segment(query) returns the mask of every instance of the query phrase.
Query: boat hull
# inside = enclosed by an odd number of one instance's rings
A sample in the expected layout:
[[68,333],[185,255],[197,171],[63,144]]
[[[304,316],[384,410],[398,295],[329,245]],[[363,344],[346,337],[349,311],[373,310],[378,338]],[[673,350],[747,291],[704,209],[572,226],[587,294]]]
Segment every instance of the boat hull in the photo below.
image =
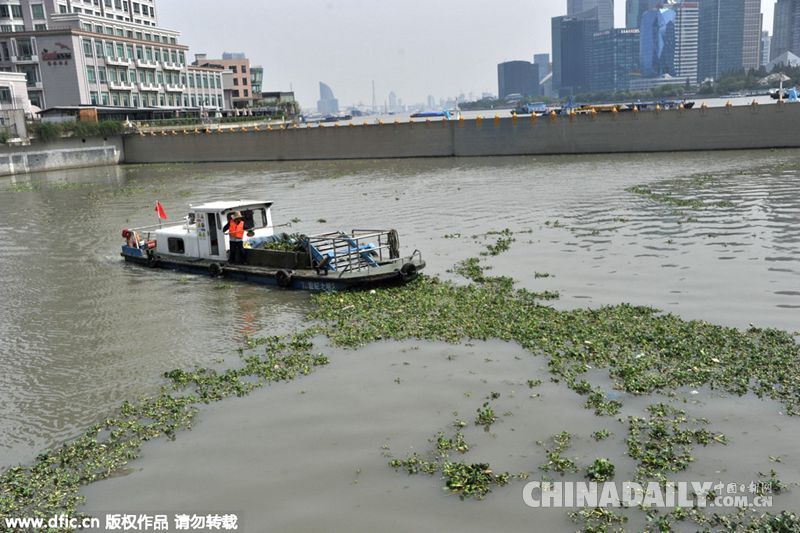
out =
[[298,290],[331,292],[405,283],[414,279],[425,266],[425,262],[416,255],[396,260],[384,265],[348,272],[339,273],[331,271],[323,271],[319,273],[313,270],[287,270],[245,265],[219,263],[205,260],[185,261],[163,256],[142,254],[136,249],[127,250],[123,247],[122,257],[128,262],[152,268],[160,268],[196,274]]

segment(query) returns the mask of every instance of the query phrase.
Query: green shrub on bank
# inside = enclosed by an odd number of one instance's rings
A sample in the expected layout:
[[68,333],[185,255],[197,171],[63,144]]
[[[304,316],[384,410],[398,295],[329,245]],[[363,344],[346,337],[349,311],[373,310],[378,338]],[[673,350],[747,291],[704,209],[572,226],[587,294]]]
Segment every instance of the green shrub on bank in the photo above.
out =
[[44,122],[35,123],[30,126],[30,135],[43,142],[49,142],[59,138],[72,136],[80,138],[101,137],[106,137],[120,135],[123,131],[123,126],[120,121],[107,120],[96,123],[73,121],[60,123]]

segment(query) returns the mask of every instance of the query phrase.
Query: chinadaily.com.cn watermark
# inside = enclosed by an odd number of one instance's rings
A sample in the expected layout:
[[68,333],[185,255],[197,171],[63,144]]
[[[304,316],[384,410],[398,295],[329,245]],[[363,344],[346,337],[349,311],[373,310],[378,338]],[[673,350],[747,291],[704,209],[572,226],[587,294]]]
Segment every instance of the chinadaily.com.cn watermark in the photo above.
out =
[[17,517],[8,517],[0,521],[0,527],[4,524],[8,531],[39,531],[49,529],[99,531],[184,531],[197,532],[220,531],[239,531],[241,525],[238,514],[229,513],[223,514],[191,514],[187,513],[151,514],[108,513],[103,516],[77,517],[58,515],[49,518]]
[[651,483],[623,482],[613,482],[531,481],[523,487],[522,497],[525,504],[533,508],[597,508],[641,507],[650,508],[689,508],[694,507],[735,508],[744,507],[767,508],[772,506],[771,484],[762,482],[729,483],[706,481]]

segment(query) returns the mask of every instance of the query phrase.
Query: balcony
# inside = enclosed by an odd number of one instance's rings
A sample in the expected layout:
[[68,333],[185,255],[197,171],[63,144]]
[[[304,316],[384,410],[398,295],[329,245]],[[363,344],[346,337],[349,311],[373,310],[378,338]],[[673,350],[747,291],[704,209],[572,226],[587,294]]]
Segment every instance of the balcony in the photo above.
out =
[[121,58],[108,56],[105,59],[107,65],[111,65],[122,66],[126,67],[130,65],[130,60],[125,58]]
[[138,87],[140,92],[158,92],[160,87],[156,84],[146,83],[140,83],[142,82],[138,83]]
[[133,89],[133,85],[127,82],[119,81],[115,81],[107,80],[107,84],[110,90],[117,90],[128,91]]
[[162,64],[164,70],[177,71],[182,71],[183,69],[182,65],[175,63],[163,61]]
[[142,68],[148,68],[155,69],[158,67],[158,63],[152,60],[140,59],[137,58],[135,62],[137,67]]
[[166,84],[165,87],[167,92],[184,92],[185,88],[184,86],[177,84]]
[[38,55],[34,54],[32,55],[28,55],[10,56],[11,61],[15,63],[38,63],[39,61]]

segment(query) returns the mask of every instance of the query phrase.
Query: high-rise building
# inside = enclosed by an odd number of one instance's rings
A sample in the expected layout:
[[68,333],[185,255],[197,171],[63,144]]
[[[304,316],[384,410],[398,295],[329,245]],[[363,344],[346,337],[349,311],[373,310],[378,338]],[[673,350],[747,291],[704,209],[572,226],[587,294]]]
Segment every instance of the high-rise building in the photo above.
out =
[[41,108],[61,106],[90,105],[121,107],[146,107],[170,109],[200,108],[204,111],[223,110],[224,104],[221,70],[217,69],[196,69],[187,64],[188,47],[179,43],[180,32],[159,27],[154,0],[122,1],[102,0],[80,2],[65,0],[20,0],[12,5],[4,1],[0,6],[0,70],[26,73],[29,96],[33,104]]
[[553,18],[551,22],[552,30],[551,34],[553,57],[552,77],[553,91],[562,96],[569,96],[589,92],[591,83],[591,72],[590,65],[593,36],[598,30],[598,20],[594,18],[584,18],[565,16]]
[[645,12],[641,19],[641,36],[640,63],[642,76],[646,78],[665,76],[688,78],[693,82],[697,79],[698,55],[699,7],[697,2],[686,1],[681,3],[662,4]]
[[773,28],[770,50],[770,60],[774,59],[788,51],[796,54],[800,54],[800,0],[777,0],[775,4]]
[[763,24],[763,15],[761,12],[761,0],[744,0],[743,56],[742,61],[742,66],[745,70],[758,69],[761,63],[761,40]]
[[761,55],[760,66],[765,67],[769,63],[771,56],[771,43],[772,39],[770,35],[769,31],[762,31],[761,44]]
[[598,31],[602,31],[608,29],[613,29],[614,25],[614,0],[567,0],[567,16],[582,18],[594,18],[598,20]]
[[501,100],[512,94],[518,94],[522,96],[538,96],[539,92],[539,75],[538,66],[527,61],[509,61],[497,65],[498,79],[498,95]]
[[666,74],[674,76],[674,51],[676,11],[667,7],[660,7],[646,11],[642,16],[640,24],[641,37],[640,62],[642,76],[649,78],[661,76]]
[[698,74],[699,32],[699,3],[692,1],[685,1],[681,3],[670,6],[676,13],[674,32],[674,76],[680,78],[689,78],[693,84],[697,80]]
[[641,18],[645,12],[655,7],[656,1],[654,0],[626,0],[626,28],[640,28]]
[[761,25],[760,0],[701,0],[699,16],[699,57],[698,72],[701,79],[712,78],[717,79],[725,73],[742,69],[758,68],[760,57]]
[[538,66],[539,81],[549,74],[550,70],[550,55],[545,53],[543,54],[534,54],[534,64]]
[[592,92],[627,90],[632,74],[637,72],[639,68],[640,31],[636,29],[615,29],[594,33],[593,38],[593,51],[591,64],[592,72],[592,79],[591,88]]
[[319,82],[320,95],[320,99],[317,103],[318,112],[326,115],[331,114],[339,113],[339,106],[338,101],[335,97],[330,87],[326,84],[322,82]]

